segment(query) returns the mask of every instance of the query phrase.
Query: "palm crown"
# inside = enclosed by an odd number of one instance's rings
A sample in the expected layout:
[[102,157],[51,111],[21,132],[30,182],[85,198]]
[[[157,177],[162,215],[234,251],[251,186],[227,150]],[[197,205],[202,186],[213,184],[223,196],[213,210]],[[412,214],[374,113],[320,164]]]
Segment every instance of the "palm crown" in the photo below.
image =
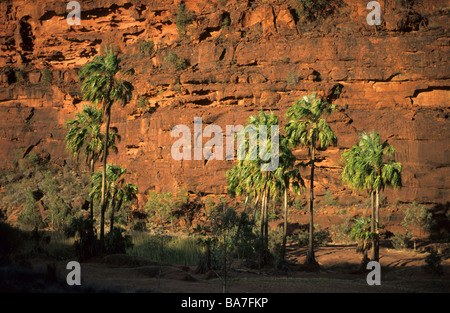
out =
[[[104,150],[102,144],[104,135],[101,131],[101,126],[103,122],[103,116],[100,110],[99,110],[93,106],[84,106],[83,110],[76,114],[75,118],[65,123],[68,130],[65,138],[67,150],[71,152],[74,156],[78,158],[80,154],[84,154],[86,163],[89,164],[90,162],[95,163],[100,159]],[[121,138],[116,127],[110,127],[108,146],[108,151],[111,149],[115,153],[119,152],[115,142],[120,142]]]

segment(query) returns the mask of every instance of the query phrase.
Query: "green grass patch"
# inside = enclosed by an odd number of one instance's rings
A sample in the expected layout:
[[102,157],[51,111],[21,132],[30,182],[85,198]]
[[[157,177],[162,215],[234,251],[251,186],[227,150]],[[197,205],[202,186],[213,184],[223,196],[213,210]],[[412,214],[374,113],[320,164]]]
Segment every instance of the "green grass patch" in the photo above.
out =
[[148,258],[154,261],[171,264],[190,266],[197,265],[198,261],[204,250],[198,239],[194,237],[186,237],[162,235],[156,235],[145,232],[131,232],[133,247],[126,250],[128,255]]

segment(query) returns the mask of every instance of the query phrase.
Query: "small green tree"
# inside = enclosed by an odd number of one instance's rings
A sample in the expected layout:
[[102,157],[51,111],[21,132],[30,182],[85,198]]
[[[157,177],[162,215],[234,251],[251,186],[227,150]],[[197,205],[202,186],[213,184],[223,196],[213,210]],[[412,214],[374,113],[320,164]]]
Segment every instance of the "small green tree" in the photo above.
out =
[[186,35],[187,30],[186,27],[193,22],[195,17],[193,13],[189,11],[185,3],[181,2],[177,9],[177,11],[175,21],[179,35],[182,36]]
[[20,215],[19,214],[18,221],[23,225],[29,227],[33,229],[39,229],[44,227],[45,225],[33,194],[32,190],[28,187],[25,191],[25,205],[24,209]]
[[238,257],[238,262],[245,259],[249,262],[255,259],[256,252],[254,248],[258,239],[253,232],[253,223],[244,212],[239,215],[233,208],[228,208],[225,204],[221,204],[210,218],[211,224],[211,233],[212,235],[208,241],[209,247],[209,251],[213,256],[212,260],[214,264],[211,264],[212,269],[216,272],[217,276],[222,280],[224,293],[228,292],[229,280],[234,258]]
[[421,206],[415,202],[413,202],[411,207],[406,208],[405,216],[401,224],[407,233],[411,235],[414,243],[414,250],[416,250],[416,241],[418,238],[414,234],[414,228],[418,228],[420,238],[424,232],[429,231],[432,221],[432,213],[428,211],[427,207],[425,205]]
[[53,76],[51,71],[47,68],[45,68],[42,73],[42,78],[41,80],[44,85],[49,85],[51,84],[53,80]]
[[166,223],[171,225],[172,230],[174,230],[174,211],[173,213],[174,205],[174,196],[170,193],[158,193],[154,191],[151,191],[148,196],[148,199],[145,205],[145,211],[148,216],[152,222],[164,228]]

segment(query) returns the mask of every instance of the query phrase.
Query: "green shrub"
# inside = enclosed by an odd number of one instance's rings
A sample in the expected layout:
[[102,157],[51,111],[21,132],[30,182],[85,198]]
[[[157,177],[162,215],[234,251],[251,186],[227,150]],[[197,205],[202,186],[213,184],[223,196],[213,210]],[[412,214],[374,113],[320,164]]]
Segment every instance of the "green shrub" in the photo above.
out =
[[28,82],[28,74],[26,68],[17,68],[13,70],[15,71],[14,72],[15,78],[17,82]]
[[152,221],[154,225],[164,228],[167,224],[171,225],[173,230],[174,215],[173,213],[175,201],[173,195],[170,193],[157,193],[153,191],[149,193],[147,201],[144,208],[148,216],[150,221]]
[[30,227],[32,229],[42,229],[45,225],[40,212],[32,191],[28,186],[25,192],[25,205],[24,209],[18,218],[19,223],[26,227]]
[[140,49],[141,53],[147,56],[149,56],[153,55],[155,47],[154,46],[154,42],[150,40],[149,41],[143,40],[140,45]]
[[435,251],[433,251],[425,258],[426,265],[423,267],[426,272],[431,273],[437,275],[442,275],[443,273],[443,269],[441,265],[442,259],[440,255]]
[[[328,243],[332,241],[331,239],[330,232],[327,230],[315,229],[314,232],[314,245],[317,246],[324,246]],[[309,231],[300,231],[297,236],[297,241],[299,246],[302,247],[307,247],[309,244]]]
[[222,24],[222,28],[226,28],[230,26],[231,22],[230,18],[227,14],[223,19]]
[[175,19],[175,23],[177,27],[178,32],[181,36],[186,34],[186,26],[187,26],[193,22],[195,17],[194,17],[193,13],[188,10],[185,3],[181,2],[177,9],[176,17]]
[[111,254],[115,254],[118,253],[122,254],[126,253],[126,250],[133,247],[132,238],[131,236],[126,234],[124,236],[125,229],[118,227],[114,227],[112,232],[105,235],[106,251]]
[[51,71],[47,68],[45,68],[42,73],[42,78],[41,80],[44,85],[49,85],[51,84],[53,80],[53,76]]
[[331,1],[327,0],[292,0],[291,2],[299,18],[306,21],[314,21],[322,18],[326,16],[331,9],[332,8]]
[[372,240],[376,238],[377,234],[371,231],[371,218],[356,217],[350,231],[349,235],[352,240],[357,240],[358,242],[356,251],[360,253],[365,254],[371,248],[372,244]]
[[140,97],[137,102],[137,106],[143,110],[144,112],[151,113],[155,112],[156,108],[151,106],[150,107],[150,102],[144,97]]
[[166,63],[170,63],[171,68],[176,70],[179,71],[185,70],[188,66],[188,64],[187,60],[182,57],[179,56],[175,53],[171,51],[172,52],[169,52],[165,58]]
[[332,225],[332,230],[334,233],[333,241],[336,242],[342,242],[346,243],[351,241],[350,233],[351,229],[351,216],[348,212],[342,221],[343,222],[336,225]]
[[423,232],[429,232],[432,221],[432,213],[428,211],[427,207],[425,205],[421,206],[415,202],[413,202],[411,207],[408,207],[405,212],[405,216],[401,224],[407,232],[412,233],[413,228],[418,228],[421,236]]
[[395,250],[403,250],[411,248],[411,240],[412,238],[410,234],[408,233],[404,234],[400,233],[396,233],[391,239],[391,242]]
[[85,260],[90,257],[94,256],[97,251],[98,244],[93,232],[94,220],[90,219],[86,219],[83,217],[79,217],[77,218],[73,218],[67,227],[65,228],[64,233],[67,238],[75,238],[73,245],[74,252],[81,260]]
[[337,205],[338,201],[334,199],[333,200],[333,196],[330,190],[327,190],[327,193],[325,195],[325,200],[326,204],[330,206],[334,206]]

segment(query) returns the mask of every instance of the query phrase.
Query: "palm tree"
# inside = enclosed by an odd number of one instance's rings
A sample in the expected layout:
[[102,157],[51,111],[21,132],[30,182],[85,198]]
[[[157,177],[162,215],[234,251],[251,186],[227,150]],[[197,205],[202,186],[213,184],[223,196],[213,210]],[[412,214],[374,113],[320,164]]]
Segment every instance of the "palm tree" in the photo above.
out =
[[[119,212],[122,207],[123,204],[128,203],[136,199],[137,199],[138,189],[139,188],[135,185],[131,184],[125,184],[123,187],[118,189],[116,193],[114,198],[115,200],[115,205],[111,205],[110,231],[112,234],[114,227],[114,212]],[[113,237],[112,235],[111,238]]]
[[371,195],[372,232],[377,235],[372,237],[373,241],[372,247],[373,251],[372,260],[379,261],[379,238],[378,234],[379,220],[379,199],[380,191],[389,186],[397,189],[402,186],[401,177],[402,164],[394,160],[395,149],[387,141],[381,142],[379,134],[373,131],[369,133],[362,132],[359,139],[358,144],[342,154],[342,158],[345,164],[342,176],[343,181],[346,182],[353,188],[361,190],[365,190]]
[[[106,189],[105,203],[109,206],[110,212],[110,219],[111,223],[110,228],[111,233],[114,226],[114,213],[120,210],[122,204],[136,198],[137,188],[135,185],[127,184],[125,182],[126,169],[113,165],[107,164],[106,179]],[[93,174],[91,179],[93,187],[90,193],[90,198],[99,200],[101,199],[103,171],[99,171]],[[101,216],[100,233],[104,232],[104,215],[106,210],[101,211]]]
[[137,186],[130,184],[125,184],[125,178],[123,177],[126,173],[126,169],[122,168],[119,166],[110,166],[111,173],[110,177],[108,177],[111,181],[110,185],[110,189],[108,193],[110,197],[110,235],[111,233],[110,240],[111,240],[110,244],[112,245],[113,241],[114,220],[114,216],[115,212],[119,212],[121,208],[123,203],[126,203],[137,198],[137,193],[138,191]]
[[[227,172],[228,186],[228,191],[232,194],[239,194],[256,195],[257,199],[261,199],[261,217],[260,232],[262,247],[261,251],[262,263],[268,262],[268,203],[270,196],[274,191],[275,181],[274,171],[263,171],[262,168],[268,162],[263,160],[265,157],[261,152],[257,154],[258,148],[265,145],[268,153],[269,149],[273,154],[276,143],[275,140],[279,140],[278,133],[273,134],[278,138],[272,138],[272,132],[267,132],[267,138],[262,138],[260,131],[260,126],[266,126],[268,130],[274,126],[278,127],[278,118],[274,113],[267,114],[262,111],[257,115],[253,115],[249,117],[246,127],[252,127],[255,132],[249,134],[249,137],[245,136],[243,142],[239,143],[245,148],[245,157],[237,162],[234,168]],[[238,133],[238,136],[245,134],[245,129]]]
[[[134,88],[132,84],[122,78],[125,75],[135,73],[132,69],[125,72],[121,76],[121,69],[120,64],[121,60],[112,48],[106,50],[106,56],[98,55],[90,62],[80,69],[79,78],[82,83],[82,91],[84,95],[84,99],[97,104],[101,102],[103,115],[106,119],[106,126],[103,147],[104,151],[108,151],[108,142],[111,118],[111,109],[115,102],[124,105],[128,104],[132,97],[132,92]],[[102,158],[103,171],[102,178],[101,209],[103,217],[106,206],[106,163],[108,153],[103,153]],[[104,233],[101,232],[99,241],[104,242]]]
[[[100,158],[104,150],[102,144],[104,136],[101,131],[102,119],[103,119],[102,112],[93,106],[84,106],[82,111],[76,114],[74,119],[67,121],[66,126],[68,130],[65,138],[67,150],[71,152],[73,156],[77,159],[79,158],[80,154],[84,154],[86,163],[89,167],[91,177],[95,170],[95,164]],[[116,128],[111,126],[109,134],[108,148],[117,153],[116,141],[120,142],[121,138]],[[90,205],[90,218],[93,219],[93,203],[91,198]]]
[[335,106],[331,105],[312,94],[312,95],[305,96],[301,99],[296,101],[288,110],[286,114],[288,121],[285,127],[286,134],[290,147],[295,147],[300,145],[308,149],[311,167],[310,188],[310,208],[309,245],[306,264],[311,265],[317,265],[314,254],[313,238],[314,226],[313,222],[314,182],[314,174],[316,155],[316,150],[324,150],[331,145],[337,145],[337,138],[331,128],[323,117],[330,114],[334,111]]

